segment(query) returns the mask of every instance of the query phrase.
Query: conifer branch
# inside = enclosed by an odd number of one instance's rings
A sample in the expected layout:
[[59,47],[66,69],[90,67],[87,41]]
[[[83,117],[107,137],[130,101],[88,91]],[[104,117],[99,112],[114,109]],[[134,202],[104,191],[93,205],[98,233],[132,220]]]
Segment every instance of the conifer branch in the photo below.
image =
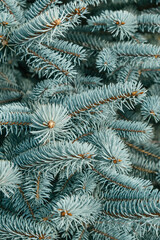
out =
[[137,151],[144,154],[148,156],[150,156],[159,160],[160,160],[160,156],[159,156],[144,149],[141,149],[141,148],[137,146],[132,143],[125,141],[125,144]]
[[[139,97],[141,98],[141,95],[145,94],[145,90],[141,89],[141,85],[140,84],[136,86],[135,83],[126,83],[124,87],[123,85],[123,90],[120,82],[117,86],[119,90],[119,92],[115,91],[114,93],[115,87],[117,85],[109,85],[107,89],[106,87],[102,88],[96,89],[92,91],[90,90],[89,92],[73,96],[72,98],[68,99],[67,103],[69,108],[70,114],[71,117],[76,116],[76,115],[91,109],[98,106],[108,103],[113,103],[111,102],[122,100],[122,102],[121,103],[127,99],[131,101],[138,101]],[[75,105],[71,107],[71,103],[70,103],[73,99],[74,97]],[[85,104],[84,106],[82,98],[85,98]]]
[[24,200],[27,205],[30,212],[33,218],[35,218],[34,213],[31,207],[29,202],[27,201],[23,191],[21,187],[19,187],[19,191],[21,194]]
[[16,21],[20,23],[20,22],[24,22],[23,13],[23,12],[21,8],[16,0],[1,0],[1,1],[9,13],[13,16]]
[[29,239],[38,240],[60,239],[85,240],[124,240],[143,239],[147,240],[159,238],[160,198],[159,185],[160,181],[159,166],[160,155],[159,146],[160,91],[160,47],[158,46],[160,23],[159,12],[159,0],[100,0],[68,1],[64,3],[60,0],[33,0],[10,0],[0,0],[0,132],[2,136],[0,143],[0,239],[8,240],[25,240]]
[[70,26],[69,22],[66,22],[65,19],[63,12],[61,12],[59,8],[55,7],[52,12],[51,10],[50,10],[36,17],[35,19],[31,20],[27,23],[26,23],[14,31],[14,33],[11,37],[9,41],[9,43],[17,45],[25,44],[27,42],[33,41],[34,39],[41,38],[38,40],[43,40],[47,35],[46,34],[50,32],[52,34],[48,36],[52,39],[54,35],[55,38],[55,34],[59,34],[63,32]]
[[38,16],[48,9],[51,6],[57,2],[59,1],[55,0],[43,0],[45,1],[40,0],[36,0],[31,6],[28,10],[25,15],[26,19],[30,20],[31,19],[32,19],[37,16]]

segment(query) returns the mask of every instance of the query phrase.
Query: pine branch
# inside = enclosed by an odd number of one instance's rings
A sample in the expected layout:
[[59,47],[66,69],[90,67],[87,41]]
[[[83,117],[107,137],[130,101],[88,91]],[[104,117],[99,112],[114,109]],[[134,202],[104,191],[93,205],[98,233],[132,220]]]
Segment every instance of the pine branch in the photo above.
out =
[[7,213],[1,210],[1,215],[2,217],[0,223],[0,235],[2,238],[7,240],[8,238],[25,239],[23,240],[30,238],[35,240],[40,239],[51,239],[49,238],[56,239],[57,237],[57,235],[55,231],[47,226],[40,224],[38,224],[30,219],[25,219],[21,217],[18,218],[17,216],[10,214]]
[[75,142],[73,145],[70,141],[65,143],[50,144],[47,146],[43,146],[36,148],[32,150],[29,150],[19,155],[13,159],[14,163],[16,164],[23,169],[26,170],[29,168],[35,168],[35,166],[37,170],[43,169],[49,170],[54,169],[55,171],[54,170],[55,176],[60,170],[65,170],[65,171],[67,175],[68,176],[76,171],[74,170],[81,171],[84,166],[90,166],[92,165],[92,161],[95,161],[94,157],[95,155],[95,148],[90,144],[85,143],[81,143]]
[[24,22],[23,12],[21,8],[16,0],[1,0],[1,1],[9,13],[13,16],[16,21],[20,23],[20,22]]
[[74,67],[72,63],[69,61],[68,61],[63,57],[59,56],[53,51],[44,46],[39,49],[39,47],[35,46],[33,47],[29,47],[26,52],[23,48],[21,51],[21,55],[22,53],[26,54],[22,57],[28,56],[27,62],[37,73],[38,71],[39,76],[47,76],[48,78],[53,76],[58,77],[60,76],[62,79],[65,78],[71,80],[76,73],[76,71],[72,68]]
[[[132,103],[133,102],[139,102],[139,101],[145,92],[145,90],[141,88],[141,84],[136,84],[133,82],[129,83],[124,84],[126,85],[119,83],[117,85],[113,85],[111,84],[107,87],[105,87],[86,92],[83,93],[78,95],[73,96],[68,99],[67,98],[67,103],[69,110],[71,118],[72,117],[91,109],[96,107],[107,103],[111,103],[115,101],[120,102],[120,104],[126,103],[126,100],[128,100]],[[85,104],[83,103],[83,99],[85,99]],[[72,104],[73,102],[74,100],[74,105]]]
[[101,176],[102,182],[106,182],[106,179],[109,183],[110,182],[123,188],[126,189],[134,190],[140,188],[145,188],[152,184],[149,182],[151,181],[145,181],[139,178],[133,178],[132,176],[132,181],[129,182],[129,178],[131,181],[131,177],[129,177],[126,175],[121,174],[121,175],[118,174],[114,172],[110,172],[109,173],[108,168],[106,172],[104,168],[103,172],[101,169],[101,172],[93,167],[90,168],[95,172],[100,176]]
[[30,7],[25,14],[25,18],[28,20],[30,20],[38,16],[44,12],[44,11],[48,10],[49,7],[53,6],[60,1],[56,0],[36,0]]
[[134,140],[137,142],[141,142],[146,141],[152,138],[153,136],[153,128],[149,125],[143,122],[135,122],[123,120],[117,120],[113,123],[111,123],[109,127],[114,130],[118,133],[120,137],[125,138],[132,140]]
[[18,186],[21,182],[21,175],[18,171],[17,167],[15,167],[13,163],[11,163],[8,161],[0,160],[0,190],[8,197],[10,197],[10,195],[14,194],[15,189],[19,187]]
[[[132,148],[137,151],[150,157],[151,157],[155,158],[159,160],[160,158],[160,156],[156,155],[158,154],[154,154],[155,149],[157,149],[155,148],[159,146],[154,145],[156,146],[152,145],[153,149],[152,149],[149,151],[145,149],[141,148],[136,145],[136,142],[135,144],[125,141],[125,145],[126,144],[131,148]],[[151,149],[151,144],[149,144],[150,146]],[[151,152],[152,150],[153,152]]]
[[145,13],[147,14],[141,14],[138,18],[139,29],[141,32],[145,32],[160,33],[160,19],[158,14],[152,14],[154,15],[149,14]]
[[33,40],[39,38],[39,41],[42,41],[45,37],[50,39],[51,41],[54,37],[55,39],[56,34],[61,34],[70,26],[71,26],[69,22],[66,22],[65,18],[66,18],[59,8],[56,7],[52,10],[54,11],[50,10],[40,15],[26,23],[14,31],[9,41],[9,43],[16,45],[19,45],[28,43]]
[[[7,133],[10,131],[13,132],[15,130],[17,133],[18,129],[26,128],[31,124],[30,115],[30,111],[31,110],[27,109],[27,112],[20,112],[16,110],[16,106],[12,111],[12,107],[7,109],[8,108],[1,109],[0,124],[0,129],[2,132],[2,129],[6,129]],[[7,110],[6,112],[4,111]]]

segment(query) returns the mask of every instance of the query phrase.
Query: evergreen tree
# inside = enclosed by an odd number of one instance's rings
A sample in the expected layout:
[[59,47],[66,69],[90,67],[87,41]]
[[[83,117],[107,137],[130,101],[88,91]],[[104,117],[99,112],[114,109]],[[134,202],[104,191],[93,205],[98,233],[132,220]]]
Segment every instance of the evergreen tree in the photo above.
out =
[[0,0],[0,133],[2,138],[0,148],[0,240],[36,240],[40,239],[95,240],[158,240],[160,236],[160,172],[159,168],[160,160],[160,59],[160,0],[81,0],[72,1],[48,0]]

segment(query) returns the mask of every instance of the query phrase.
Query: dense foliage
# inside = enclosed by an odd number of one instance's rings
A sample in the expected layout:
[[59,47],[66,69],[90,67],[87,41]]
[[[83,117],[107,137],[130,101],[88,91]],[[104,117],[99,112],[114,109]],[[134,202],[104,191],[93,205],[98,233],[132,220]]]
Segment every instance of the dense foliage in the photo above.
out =
[[24,0],[0,0],[0,132],[1,136],[0,155],[0,239],[13,240],[63,239],[84,240],[158,240],[160,225],[160,175],[159,171],[160,155],[160,136],[159,132],[160,114],[160,2],[155,0],[80,0],[75,1],[43,0],[28,1]]

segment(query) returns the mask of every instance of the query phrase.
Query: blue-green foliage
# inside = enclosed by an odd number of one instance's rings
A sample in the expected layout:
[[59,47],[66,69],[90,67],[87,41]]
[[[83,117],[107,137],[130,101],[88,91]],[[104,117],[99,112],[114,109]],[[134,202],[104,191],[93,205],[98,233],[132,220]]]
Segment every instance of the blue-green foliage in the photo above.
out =
[[108,170],[110,167],[113,171],[115,170],[116,172],[123,173],[127,172],[130,170],[130,166],[129,155],[125,146],[121,140],[117,135],[112,132],[114,131],[107,130],[106,131],[98,132],[92,135],[92,140],[94,144],[98,147],[98,157],[100,166],[103,170],[105,164],[106,168],[108,164]]
[[38,0],[32,1],[24,0],[0,0],[0,133],[2,137],[0,144],[0,240],[37,240],[41,239],[84,240],[158,240],[160,236],[160,186],[160,152],[159,147],[160,93],[160,50],[159,43],[159,0],[92,0],[80,1]]
[[[24,22],[23,11],[17,0],[2,0],[0,4],[2,4],[3,7],[13,16],[14,20],[19,21],[17,22],[22,23]],[[8,23],[8,18],[7,21]]]
[[[95,156],[96,152],[95,148],[91,145],[87,143],[81,143],[75,142],[73,145],[72,142],[67,142],[63,143],[63,145],[59,143],[40,147],[36,148],[33,151],[32,149],[20,154],[14,158],[13,157],[13,161],[23,169],[30,168],[30,167],[36,169],[46,169],[47,171],[48,166],[50,170],[54,170],[54,175],[62,169],[66,172],[67,176],[69,176],[69,173],[73,173],[76,169],[76,171],[81,171],[83,166],[90,166],[92,162],[92,161],[96,161],[96,157]],[[64,155],[63,159],[62,157],[62,151]]]
[[25,15],[26,20],[30,20],[39,15],[45,11],[46,11],[51,7],[52,7],[59,2],[61,1],[49,0],[36,0],[30,7],[26,12]]
[[[129,233],[128,229],[124,229],[123,231],[120,229],[118,229],[115,231],[116,226],[119,225],[119,222],[118,222],[115,224],[108,220],[108,222],[102,222],[104,223],[98,222],[92,229],[92,234],[91,234],[93,239],[95,240],[116,239],[132,240],[134,239],[132,235],[130,234]],[[109,227],[106,226],[109,225]],[[108,223],[110,224],[107,224]]]
[[89,111],[95,108],[104,104],[110,104],[111,107],[115,102],[117,105],[117,107],[122,108],[123,104],[129,107],[130,108],[134,107],[132,103],[137,104],[142,99],[145,94],[145,89],[142,88],[141,84],[137,84],[136,82],[131,82],[129,83],[124,83],[126,84],[118,83],[116,84],[118,85],[111,84],[106,87],[106,86],[85,92],[85,91],[81,94],[74,95],[69,98],[67,98],[65,105],[68,105],[69,112],[71,116],[75,116],[82,113],[86,111]]
[[73,78],[71,77],[76,74],[76,71],[72,68],[74,67],[71,61],[70,61],[66,59],[62,56],[44,46],[43,45],[40,49],[38,46],[30,46],[30,47],[21,51],[21,55],[23,53],[27,58],[27,62],[32,68],[35,72],[38,72],[39,76],[46,76],[49,78],[54,76],[55,75],[57,77],[64,77],[69,79]]
[[130,81],[134,81],[132,80],[138,81],[140,77],[140,73],[139,75],[138,69],[135,69],[137,68],[130,65],[127,65],[123,67],[118,71],[117,75],[117,79],[118,83],[120,81],[125,82]]
[[[100,213],[101,211],[101,202],[97,201],[92,197],[85,194],[82,195],[78,194],[74,195],[70,196],[60,197],[56,203],[52,206],[52,210],[51,213],[53,212],[54,213],[52,217],[49,217],[50,222],[56,225],[59,231],[66,230],[64,229],[68,230],[68,226],[72,226],[71,227],[70,231],[75,231],[73,230],[82,224],[93,223],[94,221]],[[64,216],[64,218],[62,221],[62,216]],[[69,212],[68,210],[69,207]]]
[[155,95],[156,96],[148,96],[142,105],[142,109],[141,110],[143,116],[144,114],[144,118],[147,119],[148,117],[149,121],[152,117],[157,123],[160,119],[160,97]]
[[14,189],[17,188],[17,185],[20,184],[21,180],[20,179],[20,173],[18,173],[18,169],[14,167],[14,165],[13,164],[6,160],[1,160],[0,163],[0,190],[7,196],[9,196],[14,193]]
[[63,81],[58,81],[54,78],[55,79],[49,78],[51,79],[45,79],[45,80],[38,83],[36,85],[33,89],[30,95],[30,99],[33,101],[37,101],[44,102],[44,103],[49,101],[51,102],[56,100],[54,99],[60,99],[62,100],[67,95],[68,95],[73,92],[73,93],[75,92],[75,88],[70,84],[69,83],[67,84]]
[[69,22],[66,21],[63,13],[59,8],[55,7],[53,11],[49,10],[48,12],[43,13],[43,14],[36,17],[35,19],[31,20],[23,25],[19,28],[15,30],[11,37],[9,41],[9,43],[17,45],[26,43],[38,38],[42,41],[44,37],[52,39],[55,34],[62,34],[62,32],[67,29],[66,28],[70,26]]
[[160,32],[159,21],[160,23],[160,18],[158,14],[153,14],[153,15],[145,13],[146,14],[141,14],[138,18],[138,23],[140,31],[145,32],[159,33]]
[[85,49],[84,51],[83,47],[79,46],[75,44],[70,43],[67,41],[60,40],[58,41],[56,43],[56,41],[49,45],[49,46],[45,44],[43,44],[43,45],[52,50],[55,52],[59,52],[63,56],[67,58],[67,60],[73,60],[73,62],[77,63],[78,61],[79,65],[82,60],[85,60],[86,56]]
[[145,122],[146,123],[142,122],[135,121],[137,122],[131,121],[127,121],[127,122],[124,120],[117,120],[110,124],[110,127],[116,131],[118,132],[116,133],[122,137],[122,138],[126,138],[131,140],[135,140],[138,142],[142,142],[147,141],[147,140],[152,138],[153,136],[153,128]]
[[30,109],[24,106],[19,104],[14,104],[14,103],[10,105],[11,104],[5,105],[0,108],[0,130],[4,129],[5,128],[7,132],[9,131],[13,132],[14,128],[18,133],[18,128],[20,129],[28,127],[31,123],[30,117],[30,113],[31,113]]
[[[108,48],[103,49],[99,54],[97,58],[97,67],[101,70],[108,70],[112,71],[117,69],[116,65],[120,67],[121,66],[125,66],[129,64],[134,67],[147,68],[155,68],[156,63],[159,67],[160,62],[159,57],[160,57],[159,53],[160,49],[159,46],[155,46],[148,44],[139,44],[128,42],[123,42],[125,43],[118,42],[120,43],[113,44],[108,50]],[[112,66],[111,70],[110,66]],[[111,57],[108,56],[111,55]]]
[[[56,231],[52,228],[52,229],[45,225],[41,224],[42,225],[36,225],[38,224],[34,221],[30,219],[28,220],[22,217],[18,217],[15,215],[11,214],[8,212],[1,210],[1,212],[0,212],[2,217],[0,221],[0,233],[2,238],[7,240],[8,238],[20,240],[21,239],[26,239],[30,238],[34,240],[42,238],[48,239],[53,238],[51,239],[56,239],[57,237]],[[8,222],[10,224],[5,224]]]
[[97,58],[97,66],[100,71],[104,71],[108,70],[106,71],[111,72],[116,68],[117,65],[116,63],[117,61],[117,57],[115,53],[114,55],[114,51],[113,53],[109,47],[104,49],[100,52],[100,53]]
[[126,37],[129,38],[133,36],[136,31],[138,26],[137,21],[137,16],[135,16],[131,13],[126,11],[119,10],[121,11],[111,11],[105,10],[107,11],[102,12],[100,16],[94,16],[89,19],[88,22],[89,25],[94,27],[93,30],[98,30],[102,29],[109,32],[115,37],[119,36],[120,40],[124,40]]
[[24,180],[25,178],[23,189],[26,200],[30,202],[31,206],[35,207],[37,204],[37,207],[41,207],[42,205],[46,203],[50,196],[51,190],[51,182],[53,179],[53,175],[49,172],[37,172],[32,174],[27,175],[29,174],[28,173],[24,175]]
[[[152,196],[147,199],[141,200],[138,198],[139,199],[134,199],[130,201],[128,201],[125,199],[117,203],[116,201],[110,200],[110,199],[106,201],[105,206],[105,210],[108,214],[108,215],[110,214],[114,216],[118,216],[126,218],[129,216],[132,218],[142,218],[143,216],[147,218],[147,217],[159,215],[159,200],[158,202],[159,196],[156,194],[153,195],[155,196]],[[123,213],[124,209],[126,209],[125,214]],[[133,207],[128,207],[131,205]],[[150,202],[149,204],[147,203]],[[113,209],[115,210],[112,210]]]

